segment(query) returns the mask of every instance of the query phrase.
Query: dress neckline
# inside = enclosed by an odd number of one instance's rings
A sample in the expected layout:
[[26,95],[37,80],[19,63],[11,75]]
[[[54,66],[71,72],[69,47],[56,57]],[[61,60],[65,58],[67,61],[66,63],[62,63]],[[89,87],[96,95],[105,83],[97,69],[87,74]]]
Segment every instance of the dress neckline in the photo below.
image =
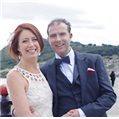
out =
[[29,72],[30,74],[39,75],[40,74],[40,70],[39,69],[39,73],[33,73],[29,71],[19,67],[19,66],[16,65],[15,67],[19,69],[26,71],[24,72]]

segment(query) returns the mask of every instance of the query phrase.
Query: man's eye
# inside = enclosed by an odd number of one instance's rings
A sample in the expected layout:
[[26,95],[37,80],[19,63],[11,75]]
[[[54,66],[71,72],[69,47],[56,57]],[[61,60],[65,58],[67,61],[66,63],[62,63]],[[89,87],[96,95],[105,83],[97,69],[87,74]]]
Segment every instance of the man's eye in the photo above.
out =
[[65,35],[65,33],[61,33],[60,35]]
[[56,37],[56,35],[50,35],[51,38]]

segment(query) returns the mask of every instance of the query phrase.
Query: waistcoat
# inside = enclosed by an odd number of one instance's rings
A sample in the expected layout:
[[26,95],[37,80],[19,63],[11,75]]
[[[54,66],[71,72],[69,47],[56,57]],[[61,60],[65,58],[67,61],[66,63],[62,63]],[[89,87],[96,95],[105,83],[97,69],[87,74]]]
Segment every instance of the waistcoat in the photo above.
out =
[[70,83],[70,82],[67,78],[61,71],[59,66],[57,66],[56,75],[56,81],[57,79],[56,83],[57,87],[58,101],[58,116],[63,116],[61,115],[65,114],[72,109],[76,109],[80,107],[81,105],[81,94],[80,81],[80,77],[78,71],[78,69],[76,63],[75,63],[73,75],[73,83]]

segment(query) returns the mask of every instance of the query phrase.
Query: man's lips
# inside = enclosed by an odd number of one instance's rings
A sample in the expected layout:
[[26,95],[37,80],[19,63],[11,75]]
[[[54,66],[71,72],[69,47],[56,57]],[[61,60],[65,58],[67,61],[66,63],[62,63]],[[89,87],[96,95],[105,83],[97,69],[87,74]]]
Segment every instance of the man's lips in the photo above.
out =
[[60,47],[64,45],[64,43],[58,43],[54,46]]

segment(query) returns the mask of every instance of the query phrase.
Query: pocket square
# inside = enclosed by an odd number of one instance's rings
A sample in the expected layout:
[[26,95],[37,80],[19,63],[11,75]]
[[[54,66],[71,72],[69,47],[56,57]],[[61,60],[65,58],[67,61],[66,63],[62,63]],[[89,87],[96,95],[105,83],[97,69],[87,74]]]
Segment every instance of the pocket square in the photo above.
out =
[[88,76],[96,72],[95,71],[95,70],[91,68],[88,68],[87,70],[87,74]]

